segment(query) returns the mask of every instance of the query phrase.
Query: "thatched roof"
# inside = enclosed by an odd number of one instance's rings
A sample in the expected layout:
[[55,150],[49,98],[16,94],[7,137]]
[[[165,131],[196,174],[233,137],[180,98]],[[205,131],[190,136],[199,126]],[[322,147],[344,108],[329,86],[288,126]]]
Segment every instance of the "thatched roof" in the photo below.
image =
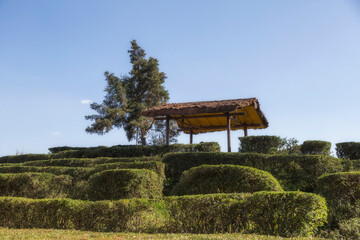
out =
[[247,128],[257,129],[258,128],[267,128],[269,123],[260,109],[260,104],[256,98],[248,98],[246,99],[237,99],[217,101],[207,101],[193,102],[168,104],[147,109],[141,114],[144,116],[157,118],[166,116],[176,120],[179,126],[184,132],[189,133],[191,129],[195,133],[227,130],[226,129],[226,114],[232,114],[232,118],[233,122],[231,128],[233,130]]

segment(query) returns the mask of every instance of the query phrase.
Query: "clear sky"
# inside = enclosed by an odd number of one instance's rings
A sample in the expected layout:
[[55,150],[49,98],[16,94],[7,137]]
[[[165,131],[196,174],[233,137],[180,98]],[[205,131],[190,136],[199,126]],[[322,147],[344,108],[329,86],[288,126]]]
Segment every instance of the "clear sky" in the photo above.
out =
[[[84,129],[91,123],[83,118],[92,113],[86,100],[101,102],[104,95],[105,80],[103,74],[105,70],[119,75],[128,73],[130,69],[128,51],[131,39],[136,39],[147,54],[160,60],[160,70],[168,75],[165,85],[170,94],[170,102],[180,102],[257,97],[270,124],[267,130],[249,130],[249,135],[277,135],[283,137],[294,137],[301,142],[305,140],[326,140],[335,143],[345,141],[360,141],[360,1],[352,0],[259,0],[253,1],[225,0],[184,0],[180,1],[158,0],[112,0],[99,1],[79,0],[36,0],[30,1],[0,0],[0,156],[21,153],[46,153],[48,147],[61,146],[87,146],[129,144],[123,131],[116,129],[103,136],[86,134]],[[226,132],[194,135],[194,143],[202,141],[218,141],[226,151]],[[243,136],[243,131],[233,131],[232,136],[232,149],[236,152],[239,144],[238,136]],[[179,143],[188,143],[189,135],[180,135]]]

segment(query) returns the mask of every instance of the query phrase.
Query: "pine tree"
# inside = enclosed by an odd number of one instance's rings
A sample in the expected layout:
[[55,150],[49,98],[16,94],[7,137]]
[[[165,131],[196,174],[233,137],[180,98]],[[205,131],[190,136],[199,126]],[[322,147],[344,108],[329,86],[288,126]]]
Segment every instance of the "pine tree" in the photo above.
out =
[[133,40],[129,51],[132,68],[128,76],[124,76],[120,78],[106,72],[105,74],[107,85],[105,89],[106,95],[102,104],[93,103],[89,106],[99,114],[86,116],[84,119],[96,121],[85,130],[89,133],[105,134],[115,127],[120,128],[124,128],[129,141],[136,139],[138,135],[143,145],[146,145],[146,138],[148,133],[153,127],[159,129],[156,122],[150,118],[145,117],[141,115],[142,111],[150,107],[158,106],[167,102],[169,98],[169,94],[165,89],[163,85],[165,81],[166,77],[165,73],[159,71],[159,64],[157,59],[150,57],[146,59],[145,51]]

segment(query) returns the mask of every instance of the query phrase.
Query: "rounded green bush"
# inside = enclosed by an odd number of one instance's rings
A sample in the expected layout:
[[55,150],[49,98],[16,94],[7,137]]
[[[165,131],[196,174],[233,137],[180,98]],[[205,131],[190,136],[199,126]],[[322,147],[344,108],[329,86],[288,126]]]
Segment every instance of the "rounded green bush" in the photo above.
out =
[[136,198],[142,198],[149,199],[161,197],[162,191],[162,179],[154,171],[145,169],[113,169],[96,173],[89,178],[88,183],[88,195],[90,200],[112,200]]
[[246,152],[265,153],[265,154],[272,153],[276,152],[281,146],[282,145],[282,141],[280,137],[276,136],[268,136],[264,135],[266,136],[255,136],[239,137],[240,143],[239,152],[246,153]]
[[330,155],[331,143],[326,141],[312,140],[310,141],[304,141],[302,145],[301,146],[300,151],[302,154],[313,155]]
[[353,160],[356,159],[360,159],[360,143],[358,142],[343,142],[341,143],[337,143],[336,146],[336,152],[338,157],[340,158]]
[[24,197],[31,198],[57,198],[66,197],[71,188],[72,184],[72,177],[67,175],[61,175],[57,176],[52,174],[46,173],[35,173],[30,172],[26,173],[20,173],[4,174],[0,174],[0,196]]
[[327,202],[329,210],[329,222],[332,226],[336,226],[340,221],[355,217],[360,217],[360,172],[340,172],[324,175],[319,177],[317,185],[316,192],[324,196]]
[[201,166],[192,168],[184,172],[182,177],[179,182],[175,187],[173,193],[175,195],[207,194],[214,193],[237,193],[246,192],[250,193],[258,191],[283,191],[279,183],[270,173],[253,168],[233,165],[203,165]]

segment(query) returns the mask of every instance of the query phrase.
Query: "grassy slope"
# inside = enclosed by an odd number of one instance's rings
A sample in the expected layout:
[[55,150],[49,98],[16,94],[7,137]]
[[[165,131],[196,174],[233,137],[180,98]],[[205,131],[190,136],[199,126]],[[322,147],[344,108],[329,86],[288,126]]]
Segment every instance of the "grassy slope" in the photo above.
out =
[[[252,235],[236,234],[148,234],[126,233],[107,233],[91,232],[71,230],[38,229],[16,229],[0,228],[0,239],[14,239],[18,240],[23,239],[34,239],[38,240],[43,239],[62,239],[85,240],[91,239],[106,240],[118,240],[151,239],[191,239],[195,240],[200,239],[226,239],[261,240],[265,240],[285,239],[285,238],[269,236]],[[312,238],[290,238],[292,239],[301,240],[310,239]]]

